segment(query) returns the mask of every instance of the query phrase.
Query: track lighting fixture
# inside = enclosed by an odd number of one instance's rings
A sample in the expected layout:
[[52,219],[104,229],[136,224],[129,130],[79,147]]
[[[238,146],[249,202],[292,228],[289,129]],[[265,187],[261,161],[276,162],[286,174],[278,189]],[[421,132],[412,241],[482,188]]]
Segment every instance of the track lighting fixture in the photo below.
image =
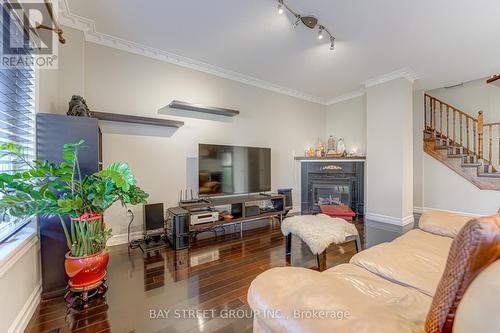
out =
[[278,6],[278,14],[280,14],[280,15],[284,13],[284,7],[283,9],[284,5],[283,0],[279,0],[278,3],[279,1]]
[[325,36],[329,37],[330,45],[330,50],[334,50],[335,46],[335,38],[324,25],[320,24],[317,18],[313,16],[303,16],[299,14],[293,10],[282,0],[278,0],[278,12],[281,16],[286,10],[294,16],[296,20],[293,25],[295,27],[299,26],[301,23],[309,29],[313,29],[318,28],[318,34],[317,38],[320,40],[323,40]]

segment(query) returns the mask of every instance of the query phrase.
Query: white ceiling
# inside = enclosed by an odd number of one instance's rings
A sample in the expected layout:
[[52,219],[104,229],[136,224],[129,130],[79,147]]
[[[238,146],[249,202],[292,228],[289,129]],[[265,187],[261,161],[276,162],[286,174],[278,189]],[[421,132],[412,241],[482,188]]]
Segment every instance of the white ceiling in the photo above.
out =
[[71,13],[95,21],[96,31],[200,61],[324,99],[328,99],[357,90],[365,80],[406,67],[418,73],[417,87],[431,89],[487,76],[500,71],[500,0],[427,0],[413,1],[391,0],[289,0],[285,2],[302,14],[313,14],[336,36],[336,51],[330,51],[328,42],[316,39],[317,31],[312,31],[303,26],[292,28],[293,17],[277,14],[277,0],[213,0],[207,1],[197,0],[168,1],[162,0],[67,0]]

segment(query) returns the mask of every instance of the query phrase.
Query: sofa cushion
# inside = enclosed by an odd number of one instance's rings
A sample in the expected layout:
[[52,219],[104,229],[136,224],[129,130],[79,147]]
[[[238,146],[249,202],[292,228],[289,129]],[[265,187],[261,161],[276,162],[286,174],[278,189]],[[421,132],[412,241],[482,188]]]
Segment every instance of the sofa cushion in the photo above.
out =
[[427,232],[443,236],[454,238],[458,233],[463,226],[469,221],[475,217],[467,216],[448,212],[440,211],[430,211],[425,213],[420,217],[419,224],[419,228]]
[[500,304],[498,295],[500,295],[500,260],[498,260],[489,266],[476,277],[467,289],[463,297],[458,306],[453,326],[453,333],[468,333],[472,332],[489,333],[496,333],[500,332]]
[[415,229],[408,232],[391,242],[387,243],[382,243],[365,250],[355,255],[351,258],[350,263],[354,264],[395,283],[414,288],[427,295],[432,297],[436,289],[445,267],[447,256],[452,242],[452,238],[435,235],[421,230]]
[[468,287],[477,275],[489,265],[500,258],[500,214],[495,216],[478,218],[470,221],[464,226],[454,240],[451,247],[444,273],[440,281],[427,318],[425,328],[427,333],[452,333],[453,324],[456,310],[464,294]]
[[[354,265],[343,264],[321,273],[309,269],[293,267],[273,268],[259,275],[252,283],[248,292],[248,301],[255,314],[258,325],[263,331],[282,332],[334,332],[355,333],[372,332],[397,333],[422,332],[426,313],[430,305],[431,298],[415,290],[393,283]],[[325,318],[308,318],[315,310],[346,315],[343,319]]]

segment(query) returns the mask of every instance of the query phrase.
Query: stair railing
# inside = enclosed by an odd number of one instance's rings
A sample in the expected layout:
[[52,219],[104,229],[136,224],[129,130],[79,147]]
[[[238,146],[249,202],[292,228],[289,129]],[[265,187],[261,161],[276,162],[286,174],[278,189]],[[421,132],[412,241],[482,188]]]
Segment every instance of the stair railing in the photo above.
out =
[[424,119],[425,129],[431,132],[434,139],[439,135],[440,139],[446,140],[447,144],[459,145],[465,148],[466,155],[474,154],[478,155],[479,145],[478,139],[479,135],[479,128],[478,119],[449,104],[427,94],[424,94]]
[[431,134],[433,139],[440,139],[442,144],[459,146],[463,147],[463,153],[467,155],[476,155],[479,162],[483,161],[490,166],[490,172],[495,170],[493,163],[500,167],[500,122],[484,123],[484,111],[479,111],[476,118],[447,103],[427,94],[424,94],[424,129]]

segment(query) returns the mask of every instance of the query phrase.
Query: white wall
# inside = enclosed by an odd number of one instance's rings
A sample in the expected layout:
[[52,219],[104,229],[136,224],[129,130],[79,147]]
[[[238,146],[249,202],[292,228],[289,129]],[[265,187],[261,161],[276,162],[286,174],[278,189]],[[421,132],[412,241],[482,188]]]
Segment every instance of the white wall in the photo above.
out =
[[326,131],[326,139],[332,134],[336,140],[340,137],[344,138],[344,140],[348,152],[355,150],[357,155],[365,155],[366,151],[366,94],[358,97],[351,99],[327,106]]
[[[300,204],[299,181],[299,164],[293,160],[293,155],[303,155],[306,147],[315,144],[324,135],[326,114],[324,106],[239,83],[182,67],[111,48],[85,42],[83,50],[79,45],[73,44],[81,38],[73,38],[71,43],[60,48],[59,103],[57,109],[50,112],[65,113],[68,101],[73,93],[83,93],[90,110],[175,119],[173,115],[158,115],[157,111],[175,99],[190,102],[236,109],[242,113],[231,121],[176,118],[185,121],[185,125],[170,136],[151,136],[152,128],[143,126],[139,128],[110,126],[105,123],[103,137],[103,158],[105,164],[115,161],[128,162],[141,185],[150,195],[149,203],[162,202],[167,206],[176,206],[180,190],[186,188],[187,176],[187,159],[197,156],[197,143],[212,143],[272,147],[272,188],[293,187],[295,206]],[[126,233],[128,219],[123,208],[117,204],[107,212],[105,220],[112,227],[115,235]],[[136,218],[133,230],[138,230],[142,224],[142,207],[134,207]],[[76,67],[81,58],[83,71]],[[128,135],[132,130],[143,135]],[[76,57],[76,61],[68,61],[68,57]],[[75,30],[67,29],[73,34],[80,34]]]
[[14,333],[23,332],[40,299],[41,285],[40,255],[38,238],[33,234],[34,230],[27,228],[14,236],[8,242],[1,244],[2,252],[8,247],[13,246],[17,247],[10,254],[9,258],[1,258],[0,263],[0,332]]
[[367,115],[367,219],[396,224],[407,224],[413,221],[413,138],[412,115],[413,106],[412,101],[412,85],[407,79],[397,79],[368,88],[366,97]]
[[424,207],[427,209],[439,209],[472,214],[487,215],[495,214],[500,208],[500,191],[481,190],[454,172],[450,171],[448,167],[426,154],[424,156]]
[[477,115],[480,110],[484,111],[485,122],[495,122],[500,121],[500,87],[495,85],[486,83],[487,78],[483,78],[467,82],[466,82],[459,86],[447,88],[441,88],[428,91],[428,94],[441,100],[469,114],[477,117]]

